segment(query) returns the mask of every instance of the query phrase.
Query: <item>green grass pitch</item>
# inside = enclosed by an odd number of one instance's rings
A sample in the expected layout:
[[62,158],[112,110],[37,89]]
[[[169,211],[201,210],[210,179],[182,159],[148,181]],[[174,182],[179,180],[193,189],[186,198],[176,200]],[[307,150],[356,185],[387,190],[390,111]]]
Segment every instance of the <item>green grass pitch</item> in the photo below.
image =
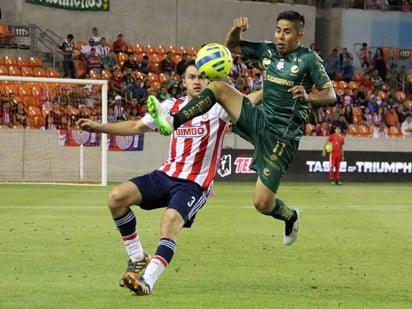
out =
[[[346,183],[342,186],[332,186],[328,183],[282,183],[278,194],[289,206],[303,208],[303,219],[299,240],[289,248],[282,244],[283,223],[259,214],[252,206],[254,183],[234,183],[216,182],[214,188],[215,198],[210,198],[204,209],[200,211],[193,227],[180,233],[174,259],[158,281],[151,297],[138,297],[119,287],[118,282],[126,266],[127,256],[106,205],[106,199],[112,185],[105,187],[38,185],[0,185],[0,308],[60,308],[237,308],[351,308],[412,308],[412,192],[410,184],[386,184]],[[163,210],[147,212],[135,207],[139,232],[146,251],[153,254],[158,242],[159,223]]]

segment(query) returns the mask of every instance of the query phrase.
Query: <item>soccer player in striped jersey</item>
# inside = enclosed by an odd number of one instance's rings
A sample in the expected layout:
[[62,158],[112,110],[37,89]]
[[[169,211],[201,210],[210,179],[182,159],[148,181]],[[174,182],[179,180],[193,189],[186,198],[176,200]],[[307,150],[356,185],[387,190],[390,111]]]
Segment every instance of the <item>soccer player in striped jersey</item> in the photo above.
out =
[[[239,92],[222,81],[211,82],[204,91],[177,113],[167,116],[153,98],[148,98],[148,111],[153,115],[161,133],[167,134],[192,118],[205,113],[218,102],[223,106],[230,116],[233,123],[233,132],[239,134],[254,145],[252,168],[257,171],[258,177],[255,188],[254,199],[255,208],[263,214],[285,222],[285,229],[283,235],[283,243],[288,246],[295,242],[298,236],[300,218],[299,209],[290,209],[276,194],[282,177],[286,172],[298,149],[299,141],[304,132],[307,103],[327,104],[335,102],[335,93],[322,61],[315,51],[300,45],[304,35],[303,30],[305,21],[304,16],[294,11],[284,11],[278,15],[273,42],[266,41],[256,42],[241,40],[241,33],[248,28],[248,17],[240,17],[235,19],[231,28],[227,34],[225,44],[231,51],[260,62],[263,70],[263,108],[258,108]],[[318,90],[317,94],[312,91],[314,84]]]
[[[131,179],[113,188],[109,195],[108,205],[115,224],[121,234],[129,259],[126,272],[120,281],[120,285],[128,288],[138,295],[150,295],[157,279],[172,260],[176,246],[176,238],[183,227],[189,228],[192,224],[196,215],[206,202],[220,159],[225,130],[229,119],[228,115],[220,105],[216,104],[213,108],[203,115],[192,119],[176,130],[171,137],[168,158],[165,164],[158,169],[148,174]],[[144,252],[136,226],[136,216],[130,207],[138,204],[142,209],[149,210],[167,207],[161,220],[160,239],[157,249],[153,258]],[[115,123],[100,124],[87,119],[80,119],[77,124],[81,129],[92,132],[100,132],[118,135],[136,135],[156,129],[154,119],[147,113],[142,119]],[[209,82],[201,76],[193,60],[188,62],[182,79],[188,95],[179,99],[171,98],[161,103],[165,111],[176,112],[186,105],[193,97],[203,91]],[[255,101],[259,101],[259,96],[254,96]]]

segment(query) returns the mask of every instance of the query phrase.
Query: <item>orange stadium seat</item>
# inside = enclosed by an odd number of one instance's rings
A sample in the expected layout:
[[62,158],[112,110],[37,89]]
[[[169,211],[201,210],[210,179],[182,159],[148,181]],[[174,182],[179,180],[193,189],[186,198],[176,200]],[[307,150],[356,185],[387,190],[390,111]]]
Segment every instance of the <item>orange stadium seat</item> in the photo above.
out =
[[182,53],[180,49],[175,46],[171,45],[169,47],[170,52],[171,50],[172,55],[182,55]]
[[14,38],[15,36],[15,35],[11,33],[7,24],[0,24],[0,38]]
[[23,84],[24,85],[20,85],[16,88],[18,88],[18,94],[22,97],[26,96],[30,96],[32,95],[32,91],[31,91],[30,87],[26,86]]
[[361,108],[359,107],[354,107],[352,110],[353,116],[353,120],[354,124],[359,125],[363,123],[363,112]]
[[89,71],[89,74],[88,74],[91,79],[102,79],[102,76],[100,72],[98,71],[100,70],[94,69],[93,69]]
[[17,64],[19,68],[26,67],[30,67],[31,65],[30,60],[29,58],[21,57],[17,57]]
[[40,58],[36,57],[30,57],[30,63],[32,67],[43,67],[43,64]]
[[102,78],[108,80],[112,77],[112,73],[108,70],[103,70],[101,74]]
[[171,78],[170,77],[167,73],[160,73],[158,76],[160,82],[163,83]]
[[42,67],[34,67],[33,69],[35,77],[48,77],[46,72],[44,68]]
[[45,124],[45,118],[41,114],[40,115],[36,115],[32,116],[30,114],[28,118],[29,122],[29,127],[38,129],[42,128]]
[[9,55],[5,55],[7,56],[4,56],[4,64],[8,66],[17,66],[17,58],[13,56]]
[[172,54],[172,61],[177,65],[182,59],[182,55],[180,54]]
[[360,136],[365,137],[369,137],[370,135],[369,128],[365,125],[359,125],[358,129],[359,133]]
[[348,129],[349,135],[353,136],[357,136],[359,133],[358,126],[353,124],[350,124],[348,127]]
[[355,89],[359,89],[359,83],[355,81],[350,81],[348,85],[351,90]]
[[22,100],[26,108],[28,108],[28,106],[32,106],[30,105],[36,106],[38,105],[37,101],[33,96],[27,95],[28,96],[23,96],[23,99]]
[[80,41],[76,41],[74,44],[74,49],[80,51],[84,46],[88,44],[88,42],[81,40]]
[[398,91],[394,94],[401,99],[403,101],[407,100],[406,99],[406,96],[404,92],[402,91]]
[[5,65],[1,65],[0,63],[0,75],[7,76],[9,75],[9,73],[8,69]]
[[17,95],[18,95],[19,91],[18,93],[18,86],[14,84],[6,84],[4,87],[5,95],[7,95],[7,96],[11,93],[13,93]]
[[47,76],[53,78],[61,78],[61,74],[55,69],[53,68],[50,68],[46,69]]
[[135,53],[137,53],[141,54],[146,53],[146,46],[142,44],[136,44],[135,49]]
[[395,126],[390,126],[389,129],[388,136],[393,137],[401,137],[403,136],[402,132],[401,132],[399,127]]
[[338,82],[338,88],[342,89],[346,89],[344,88],[348,87],[348,83],[345,81],[342,80]]
[[149,72],[147,75],[147,77],[151,82],[155,81],[159,81],[159,75],[156,73]]
[[22,76],[22,72],[21,71],[18,67],[17,65],[13,66],[9,66],[9,68],[8,68],[10,76]]
[[23,66],[20,68],[22,75],[22,76],[31,77],[35,76],[34,75],[34,72],[32,68],[27,66]]

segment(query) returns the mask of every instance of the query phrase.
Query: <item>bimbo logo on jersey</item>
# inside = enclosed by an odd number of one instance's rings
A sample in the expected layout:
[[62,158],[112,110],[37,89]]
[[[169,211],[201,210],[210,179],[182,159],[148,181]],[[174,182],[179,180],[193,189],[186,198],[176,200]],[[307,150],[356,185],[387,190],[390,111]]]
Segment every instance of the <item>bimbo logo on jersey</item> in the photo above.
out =
[[201,126],[193,126],[181,127],[175,130],[175,133],[176,137],[201,137],[206,135],[207,133],[206,127],[203,125]]

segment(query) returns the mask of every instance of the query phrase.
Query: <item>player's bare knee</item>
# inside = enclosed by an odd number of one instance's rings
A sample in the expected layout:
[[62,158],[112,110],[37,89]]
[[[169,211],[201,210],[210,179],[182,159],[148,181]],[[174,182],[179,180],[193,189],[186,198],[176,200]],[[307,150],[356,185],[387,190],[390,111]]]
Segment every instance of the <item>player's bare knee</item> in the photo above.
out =
[[111,210],[115,209],[122,208],[122,207],[124,203],[124,197],[119,189],[115,187],[110,192],[108,198],[108,206]]
[[256,210],[262,213],[264,213],[271,209],[273,205],[273,201],[268,201],[263,199],[259,199],[254,201],[254,205]]

